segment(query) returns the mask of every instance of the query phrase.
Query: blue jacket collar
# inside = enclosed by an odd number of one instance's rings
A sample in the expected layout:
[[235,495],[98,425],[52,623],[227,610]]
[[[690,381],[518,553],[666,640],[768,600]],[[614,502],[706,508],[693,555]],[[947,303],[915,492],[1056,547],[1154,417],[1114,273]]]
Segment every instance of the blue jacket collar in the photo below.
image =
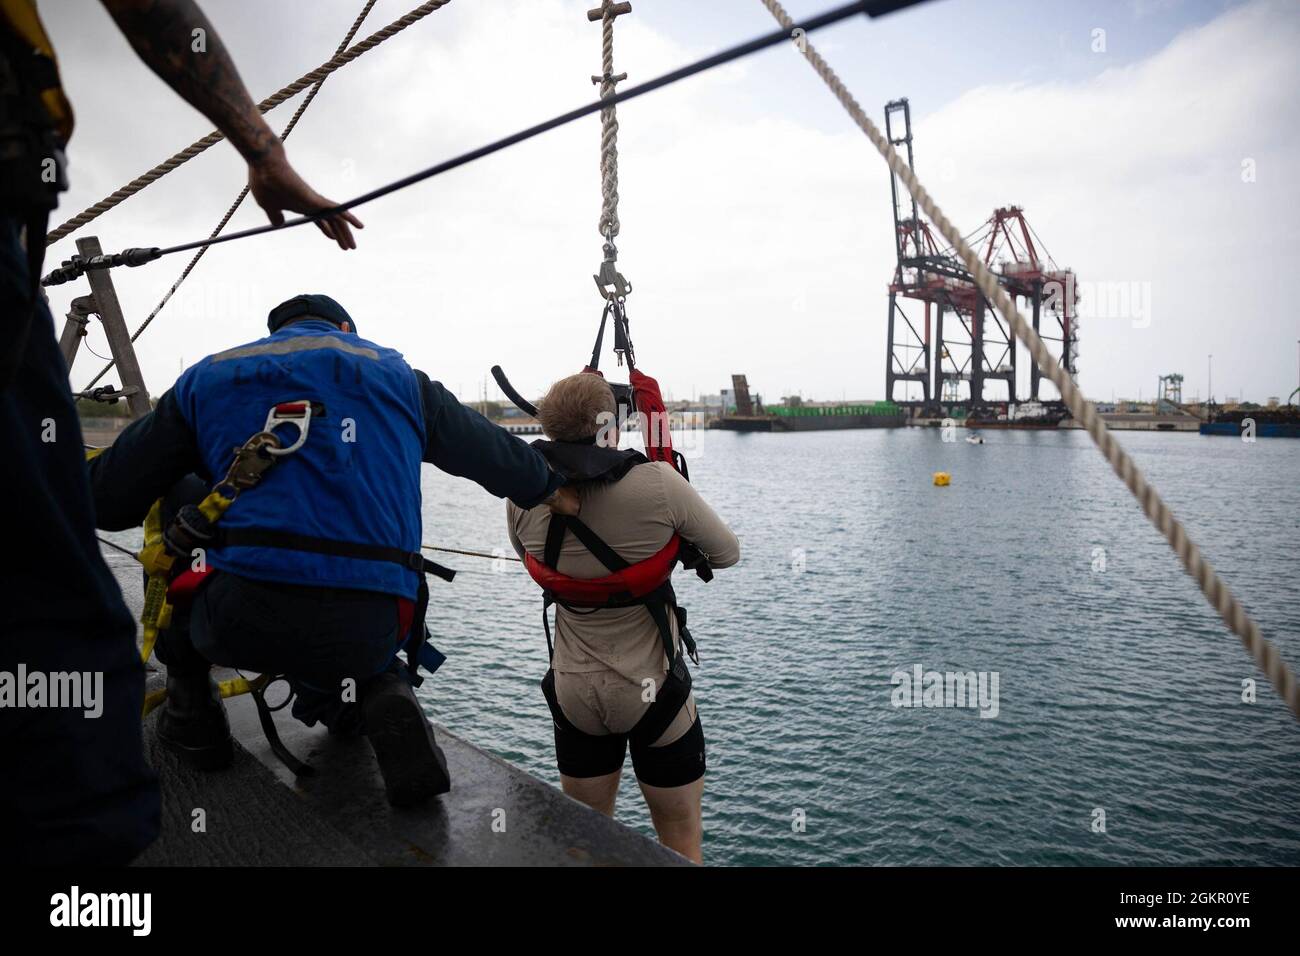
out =
[[289,324],[270,334],[270,337],[283,336],[289,334],[307,334],[332,333],[341,335],[350,333],[345,333],[337,326],[327,320],[319,319],[310,319]]

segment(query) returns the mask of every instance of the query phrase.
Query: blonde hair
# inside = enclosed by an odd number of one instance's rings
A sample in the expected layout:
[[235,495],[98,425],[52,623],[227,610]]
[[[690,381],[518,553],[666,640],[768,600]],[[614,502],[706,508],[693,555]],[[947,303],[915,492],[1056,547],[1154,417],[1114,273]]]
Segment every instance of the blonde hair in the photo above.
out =
[[540,404],[538,417],[546,436],[557,441],[582,441],[592,439],[616,413],[616,405],[613,393],[606,381],[598,375],[584,372],[569,376],[554,382]]

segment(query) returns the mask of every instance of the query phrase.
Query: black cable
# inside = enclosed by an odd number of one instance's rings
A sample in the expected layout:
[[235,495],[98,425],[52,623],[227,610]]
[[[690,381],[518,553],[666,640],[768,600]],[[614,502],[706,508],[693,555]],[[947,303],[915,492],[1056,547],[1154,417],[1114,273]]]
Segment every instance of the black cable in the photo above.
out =
[[[647,81],[562,114],[402,178],[333,207],[286,221],[278,225],[269,224],[163,248],[133,248],[116,255],[104,257],[106,261],[95,266],[101,268],[124,264],[137,265],[168,255],[290,228],[333,216],[490,155],[579,119],[706,71],[790,40],[797,30],[809,33],[861,13],[873,18],[912,6],[925,0],[857,0],[795,24],[790,30],[778,29]],[[50,285],[73,277],[65,273]],[[57,270],[46,279],[56,278]]]

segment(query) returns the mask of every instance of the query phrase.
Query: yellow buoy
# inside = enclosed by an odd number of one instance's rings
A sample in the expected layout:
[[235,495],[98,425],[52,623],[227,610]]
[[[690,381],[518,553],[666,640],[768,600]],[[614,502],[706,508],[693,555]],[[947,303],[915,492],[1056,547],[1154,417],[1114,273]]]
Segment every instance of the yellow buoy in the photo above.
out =
[[950,483],[951,477],[949,473],[940,471],[933,474],[933,484],[936,486],[948,486]]

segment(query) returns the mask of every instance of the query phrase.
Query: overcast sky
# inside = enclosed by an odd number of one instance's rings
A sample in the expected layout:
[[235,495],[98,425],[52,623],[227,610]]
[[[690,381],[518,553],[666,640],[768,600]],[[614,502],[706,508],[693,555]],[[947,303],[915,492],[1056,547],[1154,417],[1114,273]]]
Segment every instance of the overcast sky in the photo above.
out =
[[[918,10],[834,27],[811,38],[878,122],[886,100],[906,95],[913,109],[917,173],[951,218],[969,234],[999,205],[1019,204],[1057,262],[1075,269],[1085,292],[1109,293],[1081,324],[1080,382],[1091,397],[1153,395],[1159,373],[1183,372],[1187,398],[1204,391],[1211,352],[1215,396],[1285,397],[1297,386],[1300,327],[1290,283],[1300,251],[1300,4],[1292,0],[1116,0],[1086,4],[1054,0],[936,0]],[[676,398],[719,391],[739,371],[766,397],[877,398],[884,396],[886,292],[894,264],[888,178],[884,163],[792,47],[780,47],[620,107],[621,267],[636,287],[628,303],[639,361]],[[264,334],[267,310],[297,292],[328,292],[350,309],[362,335],[401,350],[410,362],[470,400],[498,361],[527,395],[583,365],[602,306],[591,276],[600,263],[598,120],[595,116],[363,208],[359,251],[342,254],[310,228],[214,247],[137,345],[149,390],[161,395],[185,364]],[[287,143],[291,161],[318,190],[339,201],[593,98],[601,29],[584,18],[588,0],[457,0],[332,76]],[[58,224],[211,129],[139,62],[95,0],[45,0],[41,5],[79,121],[70,149],[72,186],[50,224]],[[362,5],[360,0],[209,0],[204,4],[258,100],[327,59]],[[243,185],[243,165],[223,143],[86,227],[107,249],[177,243],[206,235]],[[617,21],[616,66],[635,83],[774,26],[758,0],[634,0],[634,13]],[[113,274],[132,329],[152,308],[187,261],[180,255]],[[417,0],[379,0],[359,37],[395,20]],[[85,280],[51,290],[57,324]],[[79,388],[103,364],[83,349],[71,378]],[[790,0],[792,15],[816,13],[832,0]],[[249,200],[230,229],[265,221]],[[267,116],[278,132],[299,102],[294,99]],[[50,265],[76,250],[68,238],[50,249]],[[102,328],[87,343],[107,355]]]

